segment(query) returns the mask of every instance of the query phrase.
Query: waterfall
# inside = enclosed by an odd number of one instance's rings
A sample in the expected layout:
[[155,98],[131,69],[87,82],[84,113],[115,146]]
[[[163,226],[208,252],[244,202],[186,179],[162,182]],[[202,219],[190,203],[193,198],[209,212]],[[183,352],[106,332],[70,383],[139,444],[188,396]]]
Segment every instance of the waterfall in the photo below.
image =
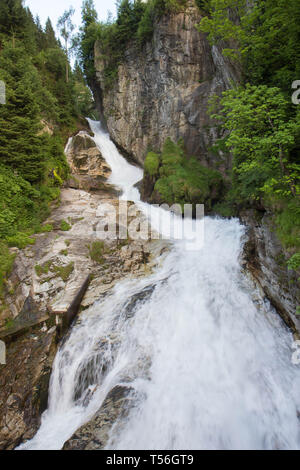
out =
[[[242,273],[238,260],[243,244],[244,228],[239,221],[205,217],[205,241],[202,249],[186,250],[183,240],[173,240],[171,249],[155,272],[144,278],[125,280],[117,284],[109,296],[83,312],[57,353],[52,374],[48,409],[43,416],[41,428],[32,440],[20,448],[25,449],[60,449],[79,427],[90,420],[99,409],[110,391],[119,384],[133,389],[132,404],[127,416],[112,426],[107,449],[299,449],[300,367],[292,364],[292,347],[293,337],[274,310],[262,299]],[[98,123],[90,121],[96,143],[113,171],[109,181],[123,189],[123,199],[133,200],[157,225],[157,214],[164,215],[159,208],[151,216],[147,204],[142,203],[135,185],[142,177],[142,171],[128,163],[120,154],[105,132],[101,130]]]

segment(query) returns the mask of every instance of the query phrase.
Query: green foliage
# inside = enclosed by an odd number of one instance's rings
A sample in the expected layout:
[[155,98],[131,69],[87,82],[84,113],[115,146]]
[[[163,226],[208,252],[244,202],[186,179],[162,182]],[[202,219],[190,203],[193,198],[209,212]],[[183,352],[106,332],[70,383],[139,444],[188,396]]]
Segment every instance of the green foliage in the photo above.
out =
[[[41,231],[40,223],[49,213],[49,203],[58,196],[59,188],[52,188],[47,186],[35,187],[23,178],[7,167],[0,165],[0,239],[4,239],[8,240],[12,243],[16,234],[18,240],[20,237],[19,232],[33,233]],[[17,247],[21,244],[17,242]]]
[[256,85],[263,84],[273,87],[280,87],[288,98],[290,94],[291,83],[300,76],[300,45],[299,41],[300,27],[300,17],[299,0],[262,0],[252,3],[250,9],[248,0],[209,0],[204,8],[210,14],[202,19],[199,28],[202,32],[208,33],[209,40],[213,43],[224,41],[229,45],[223,50],[224,54],[238,61],[242,67],[244,80]]
[[209,12],[210,10],[210,0],[195,0],[196,2],[196,4],[200,10],[200,11],[205,12]]
[[295,270],[295,271],[299,270],[300,266],[300,253],[297,253],[291,257],[288,262],[288,268],[291,270]]
[[60,226],[60,230],[65,231],[65,232],[70,231],[72,227],[70,226],[72,225],[68,224],[65,220],[62,220]]
[[16,37],[23,37],[27,21],[27,16],[26,11],[23,7],[23,0],[1,0],[0,7],[0,19],[1,29],[3,33],[8,34],[12,34]]
[[72,262],[65,266],[54,266],[50,269],[54,272],[65,282],[67,282],[69,279],[74,270],[74,262]]
[[15,320],[13,319],[6,319],[5,323],[5,327],[7,331],[8,330],[12,329],[15,325]]
[[95,241],[97,242],[93,242],[89,249],[90,258],[94,261],[100,264],[103,264],[104,260],[103,256],[105,252],[105,245],[103,241]]
[[167,11],[177,11],[186,5],[186,0],[149,0],[146,4],[141,0],[120,0],[118,3],[117,14],[117,18],[114,23],[109,20],[105,23],[99,23],[97,19],[97,14],[92,0],[85,0],[83,4],[82,13],[82,24],[77,41],[79,48],[80,61],[88,82],[92,82],[95,78],[94,59],[94,45],[97,40],[99,41],[102,59],[105,65],[104,70],[105,84],[106,88],[111,87],[117,76],[118,65],[122,62],[126,48],[130,42],[135,42],[141,44],[151,39],[153,34],[155,21]]
[[7,242],[9,246],[14,247],[18,247],[19,249],[23,249],[27,246],[30,245],[34,245],[36,241],[35,239],[30,237],[29,234],[21,232],[17,232],[15,235],[6,237]]
[[160,155],[153,152],[149,152],[147,155],[144,166],[145,170],[150,176],[154,176],[157,175],[159,169],[160,163]]
[[[207,211],[211,210],[213,205],[221,195],[223,187],[223,180],[221,175],[218,171],[207,168],[200,164],[196,158],[186,156],[184,150],[182,142],[175,144],[171,139],[167,139],[164,145],[162,153],[158,155],[151,152],[148,155],[146,161],[146,172],[157,176],[154,190],[158,193],[161,200],[170,205],[175,203],[182,204],[190,203],[193,204],[205,204]],[[159,175],[157,171],[159,166]]]
[[292,158],[291,153],[297,146],[297,140],[299,136],[299,117],[289,117],[289,106],[279,88],[271,88],[264,86],[248,86],[226,91],[221,101],[221,111],[214,116],[230,134],[225,144],[231,151],[234,157],[234,183],[238,190],[240,199],[255,200],[265,196],[280,196],[286,198],[300,194],[300,165]]
[[15,255],[10,253],[9,249],[6,243],[1,240],[0,241],[0,298],[2,298],[3,297],[4,289],[5,278],[8,276],[13,266]]
[[[209,0],[208,5],[209,15],[202,19],[199,28],[202,32],[207,32],[210,42],[229,45],[222,53],[239,62],[242,73],[242,87],[224,93],[219,106],[215,107],[215,116],[221,125],[231,133],[224,143],[234,155],[232,185],[220,211],[236,213],[240,207],[251,206],[268,209],[274,213],[276,232],[283,245],[292,253],[300,248],[300,204],[299,200],[300,186],[300,167],[299,163],[300,151],[300,108],[291,105],[291,83],[300,76],[300,12],[298,0],[263,0],[252,3],[250,9],[248,0]],[[294,262],[299,258],[294,254],[289,265],[295,266]]]
[[53,225],[49,224],[46,224],[42,226],[41,229],[41,233],[48,233],[53,231]]
[[[231,208],[234,213],[239,206],[263,206],[272,210],[275,215],[276,231],[279,238],[285,247],[292,250],[300,246],[300,204],[299,200],[300,188],[299,142],[300,135],[299,113],[294,114],[290,112],[290,106],[280,89],[263,85],[257,86],[249,85],[224,92],[218,111],[214,116],[224,128],[230,132],[225,144],[234,156],[233,167],[232,186],[227,196],[227,207]],[[214,100],[213,108],[219,107],[215,104],[218,100]]]
[[43,275],[48,274],[51,267],[53,263],[51,262],[53,261],[48,261],[41,266],[41,265],[36,265],[35,268],[36,273],[40,278]]
[[[4,80],[6,87],[6,104],[0,106],[0,282],[0,297],[4,292],[4,284],[13,264],[14,256],[10,253],[9,246],[24,248],[29,244],[35,244],[32,234],[51,231],[53,227],[49,224],[42,227],[42,222],[49,215],[51,202],[59,197],[61,184],[68,176],[69,170],[64,151],[64,138],[73,131],[80,111],[84,108],[77,100],[76,93],[82,96],[86,91],[84,78],[76,73],[70,73],[69,84],[65,81],[66,67],[66,53],[62,49],[49,19],[44,30],[38,18],[34,19],[29,9],[23,7],[23,0],[0,0],[0,80]],[[48,135],[43,129],[46,124],[53,129],[53,135]]]
[[300,204],[298,199],[294,198],[293,199],[283,200],[281,199],[278,205],[274,204],[273,209],[275,213],[276,232],[280,240],[285,247],[291,250],[300,250]]

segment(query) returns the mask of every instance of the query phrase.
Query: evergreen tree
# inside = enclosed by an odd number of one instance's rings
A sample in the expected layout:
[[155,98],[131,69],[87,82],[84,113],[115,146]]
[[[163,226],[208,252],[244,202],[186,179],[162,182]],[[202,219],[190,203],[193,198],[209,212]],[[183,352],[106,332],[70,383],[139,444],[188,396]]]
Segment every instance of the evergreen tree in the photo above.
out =
[[22,36],[26,22],[26,12],[23,6],[23,0],[1,0],[0,5],[0,18],[1,32],[13,38],[13,42],[18,37]]
[[54,48],[58,46],[58,42],[50,19],[48,16],[45,27],[45,47],[48,48]]
[[0,107],[0,162],[20,171],[24,178],[32,182],[37,182],[41,180],[44,172],[44,168],[42,151],[40,139],[38,135],[40,129],[39,110],[32,88],[31,77],[35,70],[25,54],[23,48],[17,47],[6,47],[3,51],[0,57],[0,69],[7,71],[2,77],[6,83],[6,98],[7,104]]

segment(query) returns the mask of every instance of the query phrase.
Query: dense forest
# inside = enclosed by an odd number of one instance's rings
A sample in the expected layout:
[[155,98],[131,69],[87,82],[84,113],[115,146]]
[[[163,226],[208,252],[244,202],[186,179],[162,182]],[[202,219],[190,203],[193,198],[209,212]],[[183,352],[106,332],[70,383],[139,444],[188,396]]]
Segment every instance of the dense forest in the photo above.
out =
[[[267,211],[274,215],[274,228],[283,245],[289,251],[289,267],[296,269],[300,266],[299,246],[300,218],[299,188],[300,166],[300,107],[292,103],[292,83],[300,77],[300,12],[298,0],[267,0],[256,2],[250,7],[246,0],[197,0],[197,4],[203,16],[202,22],[194,27],[207,34],[211,44],[221,44],[224,56],[228,57],[240,71],[241,79],[239,84],[232,84],[232,88],[221,97],[211,97],[211,112],[220,127],[228,130],[227,137],[214,146],[233,155],[233,165],[223,198],[214,209],[223,216],[236,216],[244,209],[254,209],[259,215]],[[147,2],[124,0],[118,2],[117,20],[104,23],[99,22],[92,0],[84,2],[85,14],[79,42],[81,63],[88,79],[94,74],[94,42],[100,40],[105,65],[106,87],[110,87],[116,78],[118,66],[129,43],[135,42],[137,47],[143,47],[145,42],[151,41],[155,22],[165,13],[185,9],[185,0],[151,0]],[[177,162],[181,144],[173,146],[173,156],[170,168],[169,149],[159,156],[151,151],[146,161],[146,169],[152,177],[156,175],[156,188],[166,202],[190,202],[198,184],[202,181],[203,167],[196,164]],[[188,185],[189,189],[184,197],[183,187]],[[214,176],[210,173],[207,182]],[[193,183],[189,184],[192,175]]]
[[22,0],[0,0],[0,80],[5,84],[6,94],[6,104],[0,106],[0,288],[0,296],[3,288],[3,282],[12,265],[14,257],[9,251],[9,247],[23,248],[27,245],[36,243],[32,234],[51,229],[51,227],[43,225],[43,221],[49,214],[51,204],[58,200],[62,182],[68,175],[68,167],[64,153],[64,147],[67,136],[76,130],[81,115],[85,115],[91,103],[91,97],[78,63],[72,71],[66,52],[57,38],[50,20],[42,27],[38,18],[34,19],[29,9],[24,7]]

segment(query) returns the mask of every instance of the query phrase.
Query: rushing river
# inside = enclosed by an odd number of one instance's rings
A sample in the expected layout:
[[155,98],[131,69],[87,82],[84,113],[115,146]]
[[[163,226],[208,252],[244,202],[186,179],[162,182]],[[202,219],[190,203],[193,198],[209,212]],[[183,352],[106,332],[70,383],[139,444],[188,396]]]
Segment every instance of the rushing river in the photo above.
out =
[[[174,240],[171,249],[155,272],[146,278],[120,282],[108,297],[83,313],[57,354],[51,379],[49,404],[38,433],[23,449],[61,449],[64,444],[81,425],[89,421],[115,386],[125,384],[135,390],[132,408],[121,424],[112,428],[108,449],[300,449],[300,367],[292,364],[292,336],[275,312],[263,302],[242,273],[238,260],[242,248],[244,229],[237,220],[224,220],[206,217],[205,222],[205,243],[200,249],[187,250],[184,241]],[[135,185],[142,177],[142,171],[128,163],[119,153],[107,134],[101,130],[98,123],[90,121],[96,143],[112,169],[111,183],[123,189],[122,199],[133,200],[149,217],[149,206],[141,202],[139,193]],[[158,220],[163,214],[160,208],[151,215],[151,223],[158,229]]]

